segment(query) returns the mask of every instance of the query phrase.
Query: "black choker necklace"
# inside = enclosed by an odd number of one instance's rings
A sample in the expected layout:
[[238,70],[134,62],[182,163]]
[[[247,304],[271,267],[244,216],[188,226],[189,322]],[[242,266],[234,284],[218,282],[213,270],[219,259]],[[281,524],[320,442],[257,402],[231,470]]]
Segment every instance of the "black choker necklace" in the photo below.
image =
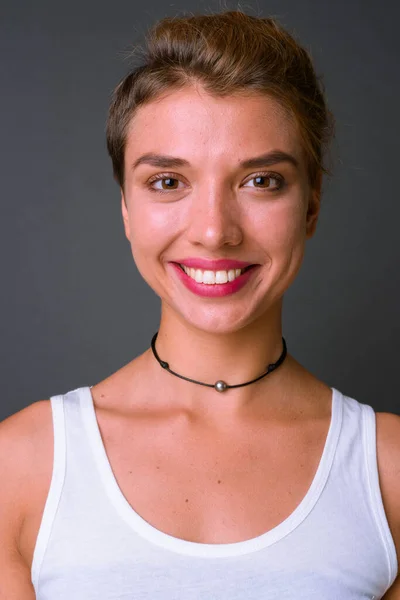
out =
[[267,371],[260,376],[250,381],[241,384],[229,385],[225,382],[219,379],[215,384],[208,384],[185,377],[171,370],[168,363],[160,359],[155,348],[155,343],[158,333],[157,331],[153,337],[151,342],[151,346],[154,356],[161,366],[163,368],[172,374],[187,381],[209,387],[213,387],[217,392],[222,392],[229,388],[236,388],[248,385],[257,381],[264,377],[281,365],[285,359],[287,354],[287,349],[285,340],[282,336],[283,348],[282,354],[276,362],[268,365]]

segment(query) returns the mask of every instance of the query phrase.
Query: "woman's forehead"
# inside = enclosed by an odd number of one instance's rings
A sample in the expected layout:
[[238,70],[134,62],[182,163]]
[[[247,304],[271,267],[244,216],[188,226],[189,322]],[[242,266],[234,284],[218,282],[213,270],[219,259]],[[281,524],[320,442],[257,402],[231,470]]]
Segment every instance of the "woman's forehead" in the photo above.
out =
[[214,151],[217,156],[222,152],[229,152],[233,145],[236,151],[241,147],[249,151],[257,152],[263,148],[276,148],[293,153],[300,153],[300,139],[297,125],[284,108],[273,98],[264,94],[237,94],[223,97],[211,95],[197,88],[187,88],[179,90],[171,91],[156,99],[139,107],[128,128],[126,149],[129,154],[138,152],[143,153],[147,147],[153,152],[155,143],[160,150],[172,152],[177,145],[184,149],[195,149],[200,155],[202,151],[209,153]]

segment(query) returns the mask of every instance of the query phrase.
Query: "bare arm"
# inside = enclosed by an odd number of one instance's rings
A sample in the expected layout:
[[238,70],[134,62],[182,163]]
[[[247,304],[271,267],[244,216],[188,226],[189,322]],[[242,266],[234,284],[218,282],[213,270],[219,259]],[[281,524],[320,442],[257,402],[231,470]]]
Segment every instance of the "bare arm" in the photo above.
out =
[[382,600],[400,600],[400,580],[398,576],[397,578],[386,594],[382,597]]
[[47,477],[43,477],[44,464],[47,471],[52,458],[42,459],[45,440],[47,454],[48,452],[48,437],[51,415],[49,401],[39,401],[13,415],[0,423],[0,570],[0,600],[35,600],[35,593],[31,580],[30,565],[26,555],[21,551],[20,542],[26,516],[38,503],[42,504],[51,473],[47,473]]
[[9,546],[1,547],[0,558],[1,569],[0,594],[0,600],[35,600],[35,593],[31,582],[29,570],[19,554],[15,550],[15,548]]
[[[377,455],[380,485],[386,514],[396,548],[399,566],[400,564],[400,417],[391,413],[377,413]],[[383,597],[382,600],[400,600],[400,573],[395,581]]]

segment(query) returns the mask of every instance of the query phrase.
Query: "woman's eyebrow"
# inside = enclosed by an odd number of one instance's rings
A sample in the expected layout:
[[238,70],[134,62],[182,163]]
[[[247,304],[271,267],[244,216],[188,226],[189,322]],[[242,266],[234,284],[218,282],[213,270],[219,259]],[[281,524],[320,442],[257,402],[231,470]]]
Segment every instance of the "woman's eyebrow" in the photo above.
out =
[[[256,157],[243,160],[238,164],[243,168],[258,168],[271,166],[278,163],[284,162],[288,162],[298,169],[299,165],[299,162],[293,155],[279,150],[275,150]],[[190,163],[185,159],[179,157],[175,157],[167,155],[163,155],[152,153],[146,153],[135,160],[132,166],[132,171],[142,164],[147,164],[159,168],[170,168],[189,167]]]

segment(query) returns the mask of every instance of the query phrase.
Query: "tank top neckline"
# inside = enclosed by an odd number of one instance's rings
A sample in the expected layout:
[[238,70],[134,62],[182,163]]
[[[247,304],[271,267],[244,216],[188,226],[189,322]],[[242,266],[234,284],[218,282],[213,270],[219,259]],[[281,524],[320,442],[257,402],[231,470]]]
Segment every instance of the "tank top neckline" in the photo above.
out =
[[300,525],[311,511],[317,502],[328,479],[333,462],[341,428],[343,411],[343,397],[340,391],[332,386],[331,415],[330,423],[321,458],[311,484],[303,498],[291,514],[279,524],[261,535],[242,541],[230,543],[203,543],[190,541],[175,537],[160,530],[153,526],[138,514],[125,498],[112,470],[100,432],[90,387],[83,387],[78,389],[81,412],[87,436],[101,480],[109,499],[119,515],[133,531],[152,543],[167,550],[186,555],[208,558],[238,556],[252,553],[275,543],[287,535]]

